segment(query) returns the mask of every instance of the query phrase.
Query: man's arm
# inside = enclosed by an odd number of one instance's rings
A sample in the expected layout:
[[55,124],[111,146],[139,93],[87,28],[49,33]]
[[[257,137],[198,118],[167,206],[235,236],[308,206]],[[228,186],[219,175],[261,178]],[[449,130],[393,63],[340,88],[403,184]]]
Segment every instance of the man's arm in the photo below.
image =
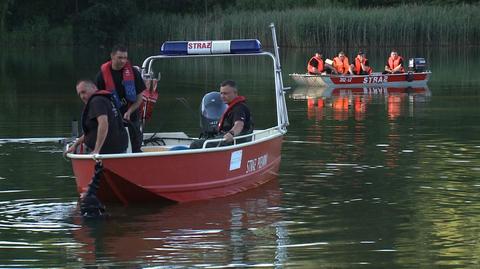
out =
[[242,131],[244,126],[244,122],[240,120],[234,122],[234,126],[224,135],[224,139],[228,142],[233,141],[233,137],[236,135],[237,135]]
[[401,70],[403,66],[403,60],[400,60],[399,65],[392,70],[392,73],[396,72]]
[[98,154],[103,146],[104,143],[108,133],[108,119],[107,115],[101,115],[97,117],[98,126],[97,135],[95,146],[95,149],[90,153],[92,154]]
[[64,153],[64,157],[67,153],[71,153],[74,152],[77,147],[84,142],[84,138],[85,138],[83,134],[82,136],[77,139],[72,146],[70,146]]
[[142,95],[140,92],[137,96],[135,103],[132,104],[124,114],[123,117],[126,120],[130,120],[130,115],[141,105],[142,101]]
[[385,71],[390,72],[391,74],[392,70],[393,69],[390,69],[388,61],[387,64],[385,66]]

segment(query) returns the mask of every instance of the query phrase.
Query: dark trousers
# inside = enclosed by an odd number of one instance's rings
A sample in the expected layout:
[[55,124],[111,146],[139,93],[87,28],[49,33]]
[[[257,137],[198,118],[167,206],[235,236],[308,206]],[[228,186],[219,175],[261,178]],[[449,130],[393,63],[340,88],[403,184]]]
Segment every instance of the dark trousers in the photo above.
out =
[[124,119],[124,125],[128,128],[132,150],[132,153],[141,152],[141,148],[143,141],[143,135],[140,129],[140,121],[133,121],[135,122],[129,121],[125,121]]

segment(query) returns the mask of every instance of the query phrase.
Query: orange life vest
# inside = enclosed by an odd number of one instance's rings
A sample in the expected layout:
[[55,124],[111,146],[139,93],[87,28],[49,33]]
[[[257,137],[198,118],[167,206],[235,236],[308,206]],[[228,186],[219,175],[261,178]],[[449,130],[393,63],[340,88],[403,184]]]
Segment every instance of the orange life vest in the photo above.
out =
[[[388,62],[389,68],[393,70],[395,68],[400,65],[400,61],[402,61],[403,63],[403,58],[400,56],[397,57],[397,59],[394,59],[391,55],[388,60]],[[404,72],[404,67],[402,66],[402,68],[398,71],[403,72]]]
[[[324,71],[324,64],[323,60],[320,57],[314,56],[308,61],[307,67],[307,71],[310,73],[318,73],[318,74]],[[311,63],[314,58],[318,63],[318,67],[313,66]],[[318,69],[315,72],[314,68]]]
[[349,64],[348,57],[345,56],[344,60],[343,58],[343,62],[338,56],[333,59],[334,61],[334,66],[338,73],[344,74],[348,73],[349,68]]
[[[360,74],[362,70],[361,65],[362,61],[361,61],[359,56],[358,55],[355,59],[355,74],[359,75]],[[367,73],[370,74],[372,73],[372,67],[371,69],[368,65],[367,68]],[[364,65],[368,59],[364,57],[363,62]]]

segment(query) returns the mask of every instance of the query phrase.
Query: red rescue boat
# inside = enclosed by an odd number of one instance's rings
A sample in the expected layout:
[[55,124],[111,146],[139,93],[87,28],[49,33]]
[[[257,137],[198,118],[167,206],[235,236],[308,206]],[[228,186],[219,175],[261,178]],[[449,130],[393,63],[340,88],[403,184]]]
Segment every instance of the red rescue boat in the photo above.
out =
[[[166,201],[182,202],[227,196],[253,188],[269,181],[278,174],[281,156],[281,149],[283,137],[287,131],[288,119],[284,90],[274,26],[271,24],[275,53],[263,52],[259,40],[185,41],[165,42],[162,48],[162,54],[146,58],[142,66],[142,76],[147,79],[153,75],[152,65],[155,60],[191,57],[220,57],[249,56],[256,57],[265,56],[272,59],[275,82],[275,88],[272,92],[276,97],[277,122],[267,129],[256,130],[251,134],[236,137],[233,145],[209,148],[208,143],[219,144],[223,139],[208,139],[200,149],[189,149],[188,145],[197,138],[188,137],[184,132],[145,134],[143,138],[148,138],[140,153],[110,154],[66,154],[71,159],[78,191],[81,195],[86,192],[92,179],[95,163],[100,160],[103,165],[103,176],[97,194],[98,198],[103,202],[120,202],[124,204],[139,202]],[[252,141],[241,143],[237,142],[248,137]],[[191,45],[205,42],[205,46]]]
[[294,73],[289,75],[298,85],[319,87],[324,86],[331,87],[329,86],[348,87],[377,86],[409,86],[426,84],[430,77],[431,73],[429,70],[424,72],[410,72],[398,74],[383,74],[379,72],[368,75],[327,75],[329,74],[321,75],[299,74]]

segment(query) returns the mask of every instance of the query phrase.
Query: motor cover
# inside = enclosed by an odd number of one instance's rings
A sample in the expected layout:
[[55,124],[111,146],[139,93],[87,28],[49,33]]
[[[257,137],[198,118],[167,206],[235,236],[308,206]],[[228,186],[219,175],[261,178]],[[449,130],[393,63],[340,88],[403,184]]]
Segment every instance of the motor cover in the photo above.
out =
[[413,58],[409,59],[409,64],[408,66],[410,71],[418,72],[422,72],[426,71],[427,65],[427,63],[425,59],[423,58]]
[[201,137],[206,138],[214,137],[218,132],[218,124],[221,117],[224,112],[227,108],[227,105],[223,101],[219,92],[208,92],[202,99],[200,110],[201,114],[200,121],[200,125],[202,132]]

